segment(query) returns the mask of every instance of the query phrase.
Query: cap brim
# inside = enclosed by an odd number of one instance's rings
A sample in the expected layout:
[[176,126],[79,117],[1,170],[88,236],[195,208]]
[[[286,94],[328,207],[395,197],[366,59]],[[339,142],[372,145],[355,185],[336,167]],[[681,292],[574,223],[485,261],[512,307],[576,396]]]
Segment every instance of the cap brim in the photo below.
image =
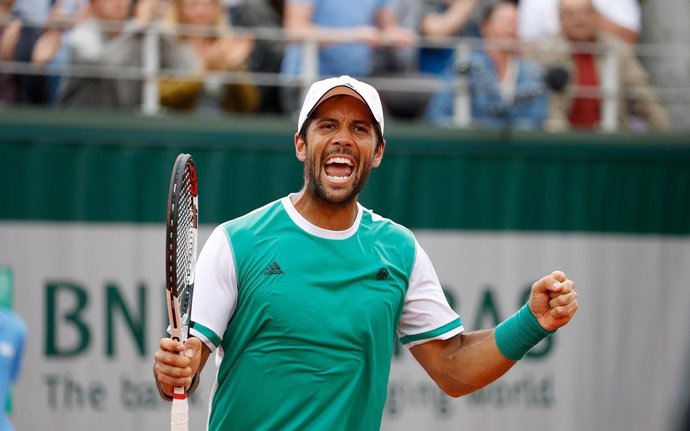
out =
[[357,91],[350,87],[345,85],[339,85],[332,88],[321,96],[321,97],[314,105],[305,118],[309,118],[321,103],[332,97],[339,95],[346,95],[354,97],[358,99],[364,103],[375,118],[372,109],[366,101]]

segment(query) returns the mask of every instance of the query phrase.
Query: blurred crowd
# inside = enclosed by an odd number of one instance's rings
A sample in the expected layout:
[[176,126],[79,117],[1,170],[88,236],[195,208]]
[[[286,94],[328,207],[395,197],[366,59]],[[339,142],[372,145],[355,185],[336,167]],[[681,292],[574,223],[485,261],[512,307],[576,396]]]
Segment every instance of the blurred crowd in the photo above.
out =
[[[425,121],[440,126],[464,125],[480,128],[541,129],[545,130],[600,129],[606,121],[618,130],[669,130],[668,114],[635,51],[641,25],[639,0],[153,0],[0,0],[0,105],[39,105],[81,109],[139,110],[144,102],[144,78],[154,73],[154,93],[160,109],[209,115],[270,114],[292,115],[299,105],[303,87],[319,77],[347,75],[363,78],[407,78],[433,81],[434,86],[380,91],[389,115],[400,119]],[[460,46],[456,41],[472,41]]]

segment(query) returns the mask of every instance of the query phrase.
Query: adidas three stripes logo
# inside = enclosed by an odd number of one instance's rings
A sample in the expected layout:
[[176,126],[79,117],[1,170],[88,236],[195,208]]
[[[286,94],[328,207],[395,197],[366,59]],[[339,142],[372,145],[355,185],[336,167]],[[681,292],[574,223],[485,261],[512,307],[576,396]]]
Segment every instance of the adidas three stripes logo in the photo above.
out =
[[266,275],[277,275],[284,274],[284,272],[276,261],[274,261],[264,269],[263,274]]

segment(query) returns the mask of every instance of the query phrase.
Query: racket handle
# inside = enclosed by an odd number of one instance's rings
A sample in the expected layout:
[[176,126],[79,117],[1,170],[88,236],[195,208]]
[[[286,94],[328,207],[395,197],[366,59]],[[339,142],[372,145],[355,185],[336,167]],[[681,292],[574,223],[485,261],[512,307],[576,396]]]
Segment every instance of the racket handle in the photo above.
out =
[[171,412],[171,431],[188,431],[188,400],[183,387],[176,387],[174,390]]

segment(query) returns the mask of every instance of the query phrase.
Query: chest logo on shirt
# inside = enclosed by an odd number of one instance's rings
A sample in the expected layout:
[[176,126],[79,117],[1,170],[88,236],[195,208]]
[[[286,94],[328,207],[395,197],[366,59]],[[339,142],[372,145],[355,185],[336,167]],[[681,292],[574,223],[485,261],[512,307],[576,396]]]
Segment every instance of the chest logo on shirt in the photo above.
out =
[[383,280],[387,278],[388,278],[389,274],[388,270],[385,268],[380,268],[376,274],[376,279],[379,280]]
[[264,275],[268,276],[275,275],[280,275],[284,274],[284,272],[277,262],[275,261],[274,261],[264,269],[263,274]]

